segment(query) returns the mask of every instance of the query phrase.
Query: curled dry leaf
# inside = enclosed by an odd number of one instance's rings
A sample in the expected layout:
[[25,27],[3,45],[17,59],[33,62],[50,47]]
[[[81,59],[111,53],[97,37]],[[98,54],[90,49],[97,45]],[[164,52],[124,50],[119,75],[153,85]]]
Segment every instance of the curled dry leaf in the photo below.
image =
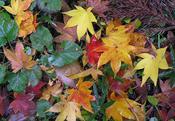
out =
[[60,84],[62,83],[57,83],[52,86],[49,86],[44,90],[40,99],[43,99],[48,100],[52,97],[50,96],[58,96],[60,93],[61,95],[61,93],[63,89],[62,85]]
[[81,71],[81,67],[79,63],[78,62],[74,62],[74,63],[67,65],[64,66],[60,68],[56,68],[56,73],[58,80],[71,87],[76,87],[74,80],[73,80],[70,78],[68,76],[78,73]]

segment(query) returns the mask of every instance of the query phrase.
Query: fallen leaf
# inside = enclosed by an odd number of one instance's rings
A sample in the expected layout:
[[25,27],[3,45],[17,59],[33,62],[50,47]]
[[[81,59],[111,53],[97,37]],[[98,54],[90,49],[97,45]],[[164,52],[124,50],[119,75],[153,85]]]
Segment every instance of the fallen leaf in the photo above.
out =
[[46,82],[40,81],[39,82],[36,86],[32,87],[32,86],[27,87],[26,91],[27,93],[31,93],[37,96],[38,97],[42,96],[41,95],[41,88],[46,85]]
[[11,51],[11,50],[4,48],[3,51],[4,49],[4,53],[7,58],[11,63],[13,71],[14,72],[16,73],[17,72],[23,68],[26,69],[32,69],[33,66],[36,65],[36,61],[33,61],[31,56],[27,55],[24,51],[24,47],[22,43],[20,42],[18,42],[16,43],[15,52]]
[[24,114],[25,115],[29,115],[34,113],[35,111],[36,106],[34,102],[31,100],[35,97],[33,95],[27,94],[14,94],[15,99],[11,102],[9,107],[11,110],[12,108],[14,112],[17,113],[19,112]]
[[98,40],[95,36],[92,36],[90,40],[90,44],[89,42],[86,46],[87,55],[88,59],[88,63],[92,65],[97,64],[98,61],[101,53],[95,50],[98,48],[102,46],[104,44],[102,42]]
[[145,118],[144,113],[140,106],[140,104],[126,97],[119,97],[113,96],[114,94],[113,92],[111,95],[112,100],[116,100],[113,104],[106,109],[106,114],[108,119],[112,118],[111,117],[116,121],[123,121],[123,117],[127,119],[140,121],[138,119],[138,118],[143,120]]
[[82,118],[80,108],[77,103],[64,100],[63,100],[59,102],[54,105],[47,111],[52,112],[58,113],[59,111],[59,114],[56,119],[56,121],[65,121],[63,120],[72,121],[76,121],[76,118],[80,118],[78,119],[83,120],[83,116]]
[[165,56],[166,48],[167,50],[166,46],[165,48],[156,49],[153,44],[152,47],[156,55],[155,56],[148,53],[144,53],[137,55],[142,58],[143,58],[136,66],[134,69],[137,70],[144,69],[142,78],[142,82],[141,86],[143,86],[145,82],[146,82],[149,77],[151,78],[154,83],[155,87],[157,84],[158,74],[159,68],[162,69],[168,69],[170,68],[167,63]]
[[36,28],[38,24],[36,22],[36,16],[38,15],[33,15],[32,12],[28,11],[25,12],[25,16],[26,16],[24,20],[23,19],[19,25],[18,24],[19,28],[19,35],[17,36],[25,38],[27,35],[31,34],[31,33],[36,31]]
[[75,89],[69,89],[68,91],[69,97],[68,95],[68,100],[75,102],[81,105],[82,107],[83,105],[83,108],[92,113],[93,112],[92,109],[91,104],[90,102],[95,100],[95,97],[91,95],[92,91],[88,89],[92,87],[93,83],[93,82],[88,81],[84,81],[81,79],[80,79],[77,84],[77,88]]
[[[78,40],[80,40],[87,31],[87,30],[92,34],[96,33],[94,31],[94,29],[92,23],[93,22],[95,22],[96,24],[97,21],[95,17],[91,11],[93,9],[90,7],[86,10],[80,6],[75,6],[76,8],[75,10],[67,11],[69,12],[65,12],[63,13],[69,16],[71,16],[71,20],[70,18],[65,27],[73,27],[77,25],[77,32]],[[87,24],[84,24],[85,23]]]
[[[131,54],[135,54],[140,52],[144,50],[145,38],[145,36],[141,34],[137,33],[134,32],[134,26],[132,25],[120,25],[119,21],[117,20],[113,20],[115,21],[111,21],[107,26],[106,31],[106,37],[102,38],[103,42],[104,42],[104,46],[102,47],[103,52],[100,57],[98,63],[98,68],[103,65],[109,62],[110,62],[112,70],[116,73],[120,70],[121,64],[123,62],[131,66],[132,68],[132,63]],[[103,48],[106,47],[104,48],[108,48],[105,50],[103,50]],[[100,50],[100,49],[101,48],[97,49]]]
[[95,81],[96,80],[98,79],[98,75],[103,75],[103,73],[99,70],[92,67],[93,68],[88,69],[77,74],[76,74],[69,76],[69,78],[74,79],[85,77],[91,75]]
[[64,41],[65,40],[69,40],[76,41],[77,37],[76,28],[77,27],[65,28],[65,24],[60,22],[55,23],[57,24],[52,24],[52,25],[56,30],[56,31],[60,33],[62,35],[59,35],[55,38],[54,39],[55,42],[60,43]]
[[57,83],[52,86],[48,86],[46,89],[46,90],[43,91],[42,94],[42,95],[40,99],[48,100],[52,97],[50,96],[58,96],[60,93],[61,95],[61,93],[63,89],[61,85],[61,83]]
[[87,0],[87,5],[88,7],[92,7],[94,9],[92,11],[97,14],[101,17],[105,17],[105,15],[104,15],[107,10],[108,10],[108,6],[109,2],[108,0],[102,1],[104,0]]
[[7,91],[5,88],[2,88],[0,91],[0,115],[3,116],[8,109],[9,103],[9,101]]

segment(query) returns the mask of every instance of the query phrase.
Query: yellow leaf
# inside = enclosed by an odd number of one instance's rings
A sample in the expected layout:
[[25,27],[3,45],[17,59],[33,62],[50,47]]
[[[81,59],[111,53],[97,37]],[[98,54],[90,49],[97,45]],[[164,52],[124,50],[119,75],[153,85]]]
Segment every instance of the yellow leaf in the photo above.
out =
[[[106,31],[106,37],[102,38],[102,39],[104,43],[104,47],[109,49],[104,50],[99,59],[98,64],[98,68],[103,65],[109,62],[110,62],[112,70],[116,73],[120,70],[121,63],[123,62],[131,66],[132,68],[132,60],[130,55],[133,54],[138,53],[143,50],[144,50],[145,38],[145,36],[141,34],[137,33],[134,32],[134,26],[132,25],[120,25],[119,21],[117,20],[113,20],[115,21],[111,21],[107,26]],[[100,50],[100,49],[101,48],[97,49]]]
[[97,21],[95,17],[91,11],[93,9],[90,7],[86,10],[80,6],[76,6],[76,8],[77,9],[73,10],[66,12],[63,13],[69,16],[71,16],[71,17],[67,23],[65,27],[72,27],[77,26],[77,32],[78,40],[80,40],[87,31],[87,30],[92,34],[96,33],[94,31],[94,29],[92,23],[93,22],[95,22],[96,24]]
[[78,104],[74,102],[69,102],[65,100],[62,100],[58,103],[57,103],[48,110],[50,112],[52,112],[59,113],[59,114],[56,119],[56,121],[65,121],[63,120],[72,121],[76,121],[76,118],[80,118],[78,119],[83,120],[83,116],[82,118],[80,108]]
[[[111,117],[116,121],[123,121],[123,117],[127,119],[133,120],[140,119],[144,119],[144,113],[140,106],[140,104],[134,101],[129,99],[130,98],[125,97],[121,97],[117,96],[119,97],[114,97],[116,98],[112,100],[116,100],[113,104],[106,109],[106,114],[108,119],[112,118]],[[110,94],[112,95],[115,93]]]
[[83,105],[83,108],[90,112],[93,112],[92,109],[90,101],[94,101],[95,99],[95,97],[91,95],[91,93],[92,91],[88,89],[93,85],[93,82],[87,81],[83,81],[83,79],[80,79],[77,84],[77,89],[69,89],[68,91],[69,95],[68,100],[73,101],[81,105],[82,107]]
[[156,55],[155,56],[147,53],[143,53],[138,55],[139,57],[143,58],[136,66],[134,69],[137,70],[144,69],[143,73],[142,82],[141,86],[143,86],[145,82],[146,82],[149,77],[151,78],[154,83],[155,87],[157,84],[158,74],[159,68],[162,69],[168,69],[170,68],[167,63],[165,56],[166,48],[167,50],[166,46],[165,48],[156,49],[152,44],[152,47]]
[[75,79],[85,77],[91,75],[95,81],[96,79],[97,81],[98,75],[103,75],[103,74],[100,70],[94,69],[93,67],[77,74],[73,75],[72,75],[68,78]]
[[10,6],[3,6],[3,8],[7,10],[7,11],[13,15],[21,14],[22,12],[28,9],[33,1],[34,0],[11,0],[11,2]]

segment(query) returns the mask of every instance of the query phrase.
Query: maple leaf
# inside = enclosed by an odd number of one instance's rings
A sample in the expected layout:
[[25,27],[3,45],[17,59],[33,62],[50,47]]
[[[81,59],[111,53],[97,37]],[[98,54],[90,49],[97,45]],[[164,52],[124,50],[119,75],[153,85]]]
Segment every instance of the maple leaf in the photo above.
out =
[[[79,41],[82,37],[87,31],[87,30],[92,34],[96,33],[94,31],[94,29],[92,23],[93,22],[95,22],[96,24],[97,21],[95,17],[91,11],[93,9],[90,7],[86,10],[80,6],[75,6],[76,8],[75,10],[67,11],[69,12],[65,12],[63,13],[69,16],[71,16],[71,17],[67,23],[65,27],[72,27],[77,26],[77,33],[78,39]],[[85,23],[87,24],[84,24]]]
[[42,97],[39,99],[49,100],[51,96],[57,96],[61,93],[63,89],[61,85],[61,83],[57,83],[51,86],[48,86],[47,89],[42,92]]
[[149,77],[151,78],[154,83],[155,87],[157,84],[158,74],[159,68],[162,69],[169,69],[169,67],[166,60],[165,56],[166,48],[167,50],[166,46],[165,48],[156,49],[153,44],[152,46],[153,50],[156,55],[155,56],[147,53],[143,53],[138,55],[139,57],[143,58],[136,66],[134,69],[137,70],[144,69],[143,73],[141,86],[143,86],[145,82],[146,82]]
[[[140,119],[144,120],[144,113],[140,106],[140,104],[126,97],[116,97],[114,93],[111,94],[111,99],[114,100],[116,100],[113,104],[106,109],[106,114],[108,119],[112,118],[111,117],[116,121],[123,121],[123,117],[131,120],[135,120],[139,118],[140,121],[142,120]],[[130,109],[132,108],[133,110]]]
[[21,37],[25,37],[24,38],[28,35],[31,34],[31,33],[36,31],[36,28],[38,24],[36,22],[36,16],[38,15],[33,15],[32,12],[28,11],[26,11],[25,13],[25,17],[26,16],[24,20],[21,21],[21,24],[17,25],[19,26],[19,35],[17,36]]
[[93,91],[89,90],[93,84],[93,82],[88,81],[84,81],[81,79],[80,79],[77,84],[77,89],[69,89],[68,91],[69,95],[68,100],[73,101],[81,105],[82,107],[83,105],[83,108],[90,112],[93,112],[92,109],[90,101],[94,101],[95,97],[91,95],[91,92]]
[[53,112],[58,113],[58,112],[60,113],[56,119],[56,121],[64,121],[66,119],[68,121],[76,121],[76,118],[80,118],[78,119],[83,120],[83,116],[82,118],[81,113],[79,105],[77,103],[64,100],[61,101],[57,103],[48,110],[49,112]]
[[3,8],[4,8],[10,13],[14,15],[20,14],[24,11],[28,9],[33,1],[34,0],[11,0],[11,2],[10,6],[3,6]]
[[18,42],[16,43],[15,52],[11,51],[10,50],[5,48],[3,49],[4,51],[4,53],[7,58],[11,63],[13,71],[14,72],[16,73],[17,72],[21,69],[23,68],[26,69],[32,69],[33,66],[36,65],[36,62],[32,60],[32,57],[28,55],[24,52],[24,47],[22,43],[20,42]]
[[108,0],[104,1],[100,0],[87,0],[87,5],[88,7],[92,7],[94,9],[92,11],[97,14],[101,17],[105,17],[104,13],[108,10],[108,6],[109,2]]
[[52,24],[53,26],[57,31],[58,32],[62,34],[60,35],[58,35],[54,40],[54,41],[59,43],[65,40],[69,40],[76,41],[77,37],[76,31],[76,27],[67,28],[63,27],[66,25],[64,23],[58,22],[56,24]]
[[96,69],[95,70],[92,66],[92,68],[88,69],[77,74],[76,74],[69,76],[71,79],[75,79],[85,77],[91,75],[95,81],[96,79],[97,81],[98,75],[103,75],[103,74],[100,70]]
[[34,112],[35,112],[36,105],[35,104],[35,103],[31,100],[35,97],[29,94],[15,94],[17,93],[14,94],[15,100],[12,101],[9,107],[11,110],[12,108],[14,112],[17,113],[19,112],[24,114],[25,115],[29,115]]
[[93,35],[90,40],[90,44],[89,42],[86,46],[87,55],[89,64],[93,64],[91,65],[97,64],[98,61],[100,56],[101,52],[98,52],[96,49],[102,46],[104,44],[100,41]]
[[[131,66],[132,66],[132,60],[130,54],[133,54],[139,51],[144,50],[145,38],[145,36],[141,34],[135,33],[134,34],[134,29],[133,25],[120,25],[120,24],[116,19],[115,21],[111,21],[108,25],[106,29],[106,33],[107,37],[102,38],[102,39],[104,43],[104,47],[103,46],[102,49],[103,51],[103,47],[108,48],[105,50],[104,50],[99,59],[98,64],[98,68],[103,65],[109,62],[110,62],[112,70],[116,73],[117,72],[120,70],[121,63],[123,62]],[[100,50],[100,48],[97,49]]]

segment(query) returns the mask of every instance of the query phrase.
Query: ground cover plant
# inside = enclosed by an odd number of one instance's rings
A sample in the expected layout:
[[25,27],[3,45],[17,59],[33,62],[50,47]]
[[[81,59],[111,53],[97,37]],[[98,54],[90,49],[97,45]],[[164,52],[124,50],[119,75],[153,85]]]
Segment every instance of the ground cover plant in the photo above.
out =
[[79,120],[88,121],[174,121],[175,117],[175,38],[174,34],[175,30],[175,0],[0,0],[0,92],[0,121],[81,121]]

